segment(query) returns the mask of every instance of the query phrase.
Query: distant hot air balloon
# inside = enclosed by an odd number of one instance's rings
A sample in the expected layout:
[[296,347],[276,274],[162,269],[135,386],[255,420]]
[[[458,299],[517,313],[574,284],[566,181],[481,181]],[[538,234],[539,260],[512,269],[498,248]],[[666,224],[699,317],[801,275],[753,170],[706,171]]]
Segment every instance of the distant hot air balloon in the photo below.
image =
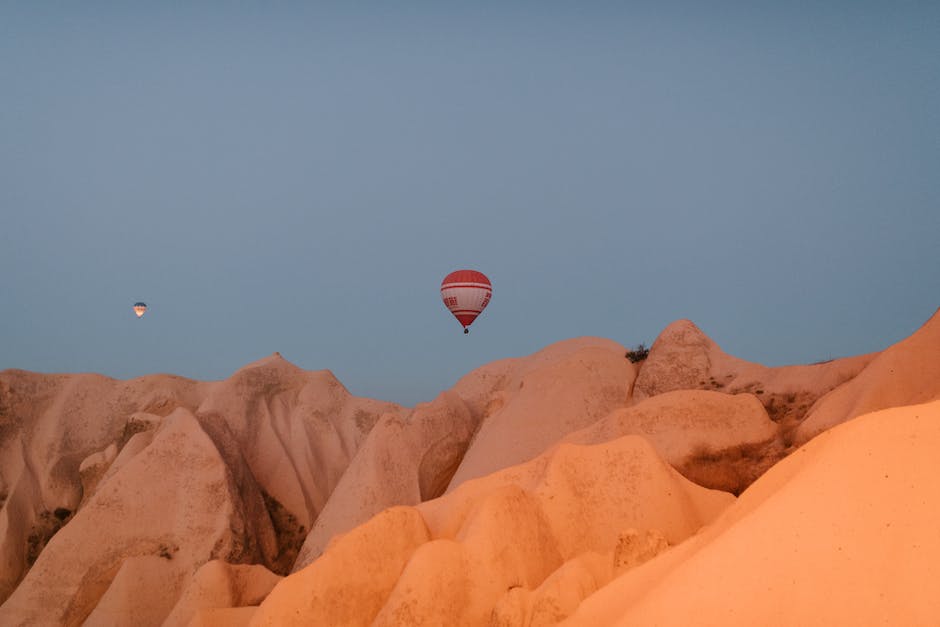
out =
[[147,305],[142,302],[136,302],[133,307],[133,309],[137,317],[139,318],[143,316],[147,309]]
[[441,296],[445,305],[456,318],[464,328],[464,333],[469,333],[468,328],[482,311],[487,307],[492,295],[492,286],[490,280],[483,274],[477,271],[464,269],[452,272],[443,279],[441,286]]

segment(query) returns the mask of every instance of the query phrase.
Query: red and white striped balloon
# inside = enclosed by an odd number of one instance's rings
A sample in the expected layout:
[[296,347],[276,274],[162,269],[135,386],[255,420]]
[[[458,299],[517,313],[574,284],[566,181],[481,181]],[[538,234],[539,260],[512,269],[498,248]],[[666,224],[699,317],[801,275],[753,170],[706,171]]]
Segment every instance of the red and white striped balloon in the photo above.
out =
[[490,280],[483,274],[477,271],[464,269],[452,272],[443,279],[441,286],[441,296],[445,305],[456,318],[464,328],[464,333],[468,333],[468,328],[490,302],[492,294],[492,286]]

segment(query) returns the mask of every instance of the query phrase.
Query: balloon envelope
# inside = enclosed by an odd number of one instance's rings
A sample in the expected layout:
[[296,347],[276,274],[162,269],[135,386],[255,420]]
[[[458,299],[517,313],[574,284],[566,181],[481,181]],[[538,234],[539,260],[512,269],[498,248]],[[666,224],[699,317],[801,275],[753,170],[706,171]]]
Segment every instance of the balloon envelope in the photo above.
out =
[[481,272],[466,269],[454,271],[445,277],[441,285],[441,297],[445,305],[466,330],[485,308],[491,300],[492,292],[492,286],[490,280]]
[[134,304],[133,309],[137,317],[139,318],[143,316],[147,309],[147,305],[142,302],[138,302]]

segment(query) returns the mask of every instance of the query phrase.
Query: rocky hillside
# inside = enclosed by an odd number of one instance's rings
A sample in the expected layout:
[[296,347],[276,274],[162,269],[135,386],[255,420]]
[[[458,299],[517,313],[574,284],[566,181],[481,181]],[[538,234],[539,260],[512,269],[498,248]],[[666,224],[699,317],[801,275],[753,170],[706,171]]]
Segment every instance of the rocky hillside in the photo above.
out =
[[728,355],[690,321],[676,321],[659,335],[646,359],[633,364],[617,342],[591,337],[560,342],[530,356],[498,361],[471,372],[435,399],[412,408],[352,396],[329,371],[302,371],[276,354],[240,369],[226,381],[200,382],[162,374],[124,381],[89,374],[49,375],[7,369],[0,378],[0,625],[528,625],[689,624],[690,617],[707,624],[851,624],[887,620],[911,625],[940,622],[940,535],[940,462],[940,313],[911,336],[879,353],[802,366],[769,368]]

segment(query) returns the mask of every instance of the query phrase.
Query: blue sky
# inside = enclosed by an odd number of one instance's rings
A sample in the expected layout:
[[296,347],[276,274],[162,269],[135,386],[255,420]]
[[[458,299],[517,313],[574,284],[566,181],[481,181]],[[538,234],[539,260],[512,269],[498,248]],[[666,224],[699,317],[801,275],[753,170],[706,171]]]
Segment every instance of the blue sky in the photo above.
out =
[[[160,371],[214,380],[276,350],[304,369],[331,368],[353,393],[411,404],[430,399],[473,368],[499,358],[529,354],[555,341],[588,334],[648,345],[669,321],[689,317],[731,354],[774,366],[880,350],[912,333],[940,305],[940,5],[931,2],[503,3],[90,3],[11,2],[0,11],[0,366],[51,372],[96,371],[122,379]],[[495,285],[492,303],[466,337],[438,298],[441,278],[465,266],[485,272]],[[137,299],[151,305],[142,321],[130,309]]]

